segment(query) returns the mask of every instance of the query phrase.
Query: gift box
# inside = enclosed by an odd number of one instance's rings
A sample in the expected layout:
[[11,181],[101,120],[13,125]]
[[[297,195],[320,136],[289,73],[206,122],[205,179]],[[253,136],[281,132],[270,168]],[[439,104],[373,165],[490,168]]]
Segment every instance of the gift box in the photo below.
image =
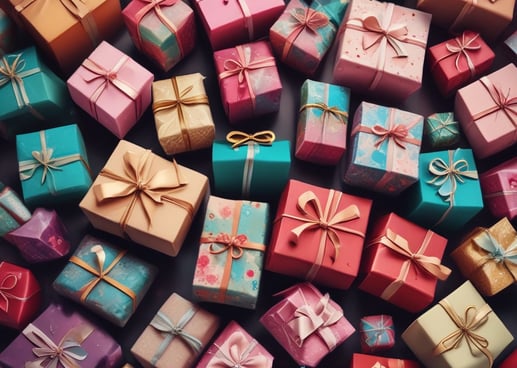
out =
[[273,223],[273,228],[265,265],[266,270],[305,279],[321,285],[339,289],[347,289],[357,276],[372,202],[368,199],[294,180],[289,180],[279,201],[276,217]]
[[89,188],[92,182],[89,165],[84,142],[81,132],[76,124],[73,124],[31,133],[16,135],[16,146],[20,178],[23,197],[26,204],[33,207],[37,205],[53,205],[57,203],[74,202],[82,198]]
[[152,86],[154,118],[159,141],[166,154],[170,155],[178,153],[206,148],[212,145],[215,134],[215,128],[204,84],[205,77],[199,73],[193,73],[153,82]]
[[90,321],[68,306],[56,304],[51,304],[47,309],[23,330],[0,355],[0,363],[1,367],[15,368],[27,366],[41,366],[46,365],[50,367],[99,367],[114,368],[119,367],[122,361],[122,351],[119,344],[99,326]]
[[157,272],[156,267],[129,254],[125,251],[111,244],[87,234],[81,241],[73,255],[55,280],[52,285],[56,292],[80,304],[120,327],[124,326],[133,314],[154,280]]
[[361,272],[364,276],[358,288],[381,298],[403,309],[413,313],[420,311],[433,302],[438,279],[444,282],[452,271],[440,263],[447,244],[447,239],[427,229],[421,227],[391,212],[377,220],[369,233],[363,258]]
[[393,320],[391,316],[387,315],[374,315],[370,316],[366,316],[360,319],[359,329],[361,348],[363,352],[371,352],[385,350],[392,348],[395,344],[395,333]]
[[344,182],[349,185],[356,186],[392,196],[396,196],[419,180],[419,156],[421,148],[421,142],[423,131],[423,116],[394,108],[378,105],[362,101],[355,113],[351,133],[351,146],[347,157],[344,175]]
[[237,306],[250,309],[255,309],[258,296],[263,265],[263,261],[269,227],[269,207],[267,203],[225,199],[214,196],[210,196],[207,207],[193,281],[193,295],[199,300]]
[[424,122],[424,130],[423,134],[424,142],[433,150],[441,150],[449,148],[455,148],[460,141],[461,137],[459,122],[455,118],[453,112],[445,112],[441,113],[434,113],[428,116]]
[[3,236],[7,233],[19,227],[31,218],[31,214],[19,197],[18,194],[9,187],[6,186],[0,181],[0,236]]
[[373,368],[419,368],[420,366],[417,362],[412,360],[406,359],[402,359],[383,357],[371,355],[357,353],[353,353],[352,358],[350,365],[350,368],[366,368],[364,367]]
[[[231,124],[255,117],[279,111],[281,98],[282,86],[275,60],[269,41],[258,41],[251,43],[240,45],[233,48],[225,49],[214,52],[214,59],[224,111]],[[208,1],[199,1],[198,3],[208,3]]]
[[190,368],[193,364],[215,334],[219,326],[219,318],[215,315],[194,304],[174,292],[165,302],[138,338],[131,348],[131,352],[144,367],[164,368],[173,366],[177,368]]
[[241,198],[268,199],[277,198],[282,191],[288,179],[291,163],[290,144],[289,140],[276,141],[275,134],[271,131],[261,131],[251,134],[239,131],[232,131],[226,137],[227,141],[214,141],[212,148],[212,164],[215,192],[224,196]]
[[426,48],[431,18],[430,14],[389,3],[367,0],[354,0],[349,6],[343,22],[343,28],[334,65],[333,76],[333,83],[346,86],[355,92],[401,101],[421,87]]
[[0,266],[0,325],[9,327],[15,329],[22,329],[33,319],[40,308],[42,304],[42,298],[41,289],[38,281],[34,275],[30,270],[5,261],[1,261]]
[[342,308],[330,298],[328,293],[324,295],[310,283],[305,282],[295,285],[277,294],[283,299],[268,310],[259,320],[262,324],[276,340],[289,354],[295,360],[298,365],[304,365],[315,368],[325,356],[336,348],[356,331],[344,316]]
[[268,0],[260,1],[238,0],[219,1],[195,0],[193,4],[213,50],[220,50],[262,38],[268,35],[269,30],[284,10],[286,3],[282,0]]
[[320,0],[307,4],[305,0],[294,0],[289,2],[283,12],[270,29],[269,38],[275,53],[281,61],[290,67],[311,76],[315,73],[333,42],[349,1],[335,0]]
[[402,334],[402,339],[425,366],[430,368],[437,367],[472,368],[491,367],[494,360],[514,338],[497,315],[485,301],[470,282],[466,281],[441,301],[415,320]]
[[10,52],[15,49],[15,41],[16,43],[15,36],[16,36],[15,25],[11,20],[7,14],[0,8],[0,56]]
[[460,123],[464,133],[477,158],[485,158],[501,151],[517,143],[517,119],[511,109],[517,96],[513,88],[517,83],[517,67],[513,64],[509,64],[504,67],[458,90],[454,103],[455,114]]
[[507,217],[511,220],[517,218],[517,158],[513,158],[501,163],[480,175],[480,183],[486,205],[490,211],[496,218]]
[[344,87],[307,79],[301,86],[301,106],[299,112],[297,127],[295,155],[298,159],[324,165],[336,165],[344,154],[346,147],[349,105],[350,101],[350,90]]
[[517,364],[517,349],[515,349],[499,366],[499,368],[512,368],[516,366]]
[[272,368],[274,358],[263,346],[235,321],[230,322],[204,354],[195,368],[222,367],[240,367],[245,368],[249,367]]
[[119,139],[123,138],[142,116],[144,112],[151,103],[151,86],[154,78],[153,74],[122,52],[108,43],[103,41],[82,63],[66,82],[73,101],[92,117],[104,126]]
[[171,256],[177,255],[189,230],[195,215],[205,197],[208,187],[208,178],[200,173],[162,158],[143,148],[127,141],[121,140],[79,205],[93,226],[97,229],[122,237],[129,237],[132,241]]
[[147,0],[132,0],[122,11],[123,18],[127,29],[135,46],[155,63],[159,67],[166,72],[176,65],[193,50],[196,38],[196,30],[194,14],[193,10],[184,1],[166,0],[155,2]]

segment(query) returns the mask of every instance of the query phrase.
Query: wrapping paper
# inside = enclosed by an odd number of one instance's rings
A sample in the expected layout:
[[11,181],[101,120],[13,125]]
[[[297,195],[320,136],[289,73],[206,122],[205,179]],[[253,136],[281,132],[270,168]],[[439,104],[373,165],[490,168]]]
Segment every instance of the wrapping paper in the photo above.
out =
[[361,348],[363,352],[373,352],[390,349],[395,345],[395,331],[392,317],[388,315],[375,315],[371,316],[365,316],[360,319],[359,329]]
[[16,229],[31,218],[31,214],[16,192],[9,187],[0,182],[0,237],[11,231]]
[[511,220],[517,218],[517,158],[513,158],[498,165],[480,175],[480,182],[484,200],[489,210],[496,218],[507,217]]
[[420,366],[416,361],[405,359],[390,358],[371,355],[357,353],[353,353],[350,368],[411,368],[419,368]]
[[433,113],[427,117],[424,123],[424,131],[423,135],[424,139],[433,150],[437,150],[451,148],[455,148],[458,144],[461,138],[461,135],[459,123],[455,118],[453,112],[444,112],[442,113]]

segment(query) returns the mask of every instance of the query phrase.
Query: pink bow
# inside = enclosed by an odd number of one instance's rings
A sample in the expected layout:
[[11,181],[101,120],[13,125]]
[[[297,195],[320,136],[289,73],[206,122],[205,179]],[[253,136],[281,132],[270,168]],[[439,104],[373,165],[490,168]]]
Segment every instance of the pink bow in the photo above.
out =
[[382,27],[377,16],[368,16],[362,22],[365,29],[373,33],[366,33],[363,38],[363,47],[365,50],[380,42],[385,38],[395,51],[397,57],[407,57],[408,55],[401,42],[405,42],[408,30],[405,24],[391,24],[385,28]]
[[[214,254],[218,254],[226,252],[228,250],[230,250],[233,259],[237,259],[241,257],[243,253],[243,246],[247,243],[248,239],[245,234],[240,234],[233,236],[227,233],[218,233],[213,241],[210,245],[210,253]],[[215,249],[214,244],[221,244],[224,246],[219,249]]]
[[372,132],[376,135],[380,136],[380,137],[375,144],[377,148],[386,140],[392,139],[396,144],[398,146],[402,148],[402,149],[406,149],[405,142],[407,142],[407,138],[409,134],[409,130],[407,126],[400,124],[395,124],[394,126],[390,126],[388,129],[380,125],[376,125],[371,128]]
[[249,342],[241,332],[237,331],[232,334],[225,342],[219,349],[214,358],[208,363],[207,368],[233,368],[237,367],[242,368],[261,368],[266,366],[268,362],[267,358],[263,354],[259,353],[252,355],[251,352],[257,345],[256,339]]

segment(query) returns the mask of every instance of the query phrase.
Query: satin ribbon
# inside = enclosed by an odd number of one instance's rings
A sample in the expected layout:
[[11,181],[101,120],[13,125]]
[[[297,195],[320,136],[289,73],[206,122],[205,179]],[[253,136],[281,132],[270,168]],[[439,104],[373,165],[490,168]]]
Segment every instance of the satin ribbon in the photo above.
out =
[[513,267],[517,266],[517,237],[513,239],[513,241],[505,250],[489,230],[485,229],[481,233],[474,238],[473,241],[478,247],[488,253],[477,267],[478,268],[483,267],[488,262],[495,262],[501,264],[503,264],[506,269],[515,280],[515,276],[509,267],[509,263],[511,263]]
[[476,69],[474,64],[470,56],[469,52],[475,52],[481,50],[481,45],[474,42],[480,37],[480,33],[476,33],[469,39],[467,36],[467,32],[463,32],[460,39],[460,37],[453,38],[454,44],[446,43],[445,46],[449,53],[446,54],[435,61],[432,68],[435,68],[441,61],[450,57],[456,55],[455,60],[455,67],[457,71],[461,71],[459,64],[462,57],[464,57],[468,67],[470,71],[471,77],[474,77],[476,73]]
[[33,354],[37,357],[36,359],[25,363],[25,368],[56,368],[60,367],[69,368],[81,368],[81,362],[87,358],[88,353],[80,346],[91,334],[95,330],[92,326],[85,324],[78,325],[70,329],[57,344],[41,330],[33,324],[29,324],[21,333],[36,347],[32,349]]
[[218,350],[214,357],[209,362],[205,368],[262,368],[268,366],[268,360],[260,351],[253,355],[251,353],[258,344],[254,338],[250,343],[241,331],[236,331],[231,334],[221,346],[214,344]]
[[[252,14],[246,2],[246,0],[236,0],[236,1],[244,16],[245,27],[247,30],[248,34],[248,38],[250,41],[255,39],[254,29],[253,22]],[[226,5],[228,4],[230,0],[223,0],[223,4]]]
[[437,115],[438,116],[431,118],[427,118],[430,120],[434,120],[438,121],[438,125],[433,127],[433,129],[428,134],[432,134],[437,131],[440,131],[440,137],[441,135],[441,131],[445,130],[451,133],[452,134],[459,134],[459,133],[458,129],[454,129],[450,127],[452,126],[456,128],[457,128],[457,122],[453,119],[453,115],[452,114],[448,114],[446,120],[443,120],[441,116]]
[[37,290],[31,294],[25,297],[20,297],[15,295],[10,292],[15,289],[18,283],[19,279],[15,274],[11,273],[7,273],[0,282],[0,308],[3,312],[8,313],[9,311],[9,300],[27,301],[39,292],[39,290]]
[[373,322],[363,319],[361,319],[362,329],[362,333],[365,337],[364,342],[372,348],[378,347],[379,344],[384,343],[388,343],[394,340],[394,332],[393,323],[391,319],[385,320],[384,315],[381,315],[379,319]]
[[493,357],[488,348],[489,344],[489,340],[474,332],[489,320],[489,315],[492,311],[489,305],[485,304],[479,308],[474,306],[470,306],[465,309],[463,319],[459,316],[446,299],[439,302],[439,304],[444,310],[457,327],[457,329],[439,341],[433,351],[433,355],[439,355],[460,347],[464,338],[473,357],[477,355],[476,349],[483,354],[487,358],[489,367],[493,366]]

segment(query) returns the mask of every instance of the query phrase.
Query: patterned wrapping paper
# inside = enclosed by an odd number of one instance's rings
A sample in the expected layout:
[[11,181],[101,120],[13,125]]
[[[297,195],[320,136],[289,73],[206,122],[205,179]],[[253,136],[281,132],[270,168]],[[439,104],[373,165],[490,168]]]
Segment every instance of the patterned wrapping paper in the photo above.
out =
[[484,200],[489,210],[496,218],[507,217],[511,220],[517,218],[517,157],[500,164],[481,174],[480,177],[480,182]]
[[428,116],[424,122],[424,134],[423,132],[424,141],[433,150],[438,150],[451,148],[455,148],[461,139],[461,135],[459,122],[456,120],[452,112],[445,112],[441,113],[434,113]]
[[420,368],[420,364],[414,360],[404,359],[390,358],[372,355],[363,354],[357,353],[353,353],[350,368]]
[[375,352],[392,348],[395,344],[395,333],[393,320],[391,316],[387,315],[374,315],[362,317],[360,320],[359,329],[361,348],[363,352]]
[[9,187],[6,186],[0,181],[0,236],[3,236],[7,233],[19,227],[31,218],[31,214],[16,192]]

